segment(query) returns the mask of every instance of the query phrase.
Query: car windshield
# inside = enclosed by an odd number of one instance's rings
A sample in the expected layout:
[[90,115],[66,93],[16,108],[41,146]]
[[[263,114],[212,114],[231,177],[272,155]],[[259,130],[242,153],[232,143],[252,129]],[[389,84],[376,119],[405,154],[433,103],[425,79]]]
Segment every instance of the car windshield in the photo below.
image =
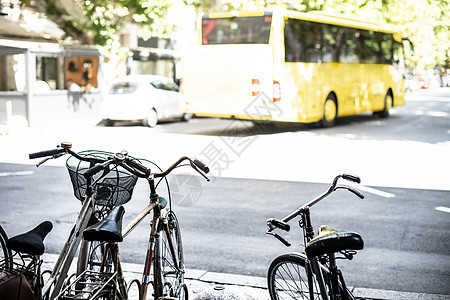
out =
[[135,92],[139,85],[137,83],[129,82],[121,82],[113,85],[110,91],[111,96],[112,95],[117,94],[130,94],[134,92]]
[[163,80],[156,80],[150,83],[154,88],[169,91],[178,91],[178,88],[175,83]]

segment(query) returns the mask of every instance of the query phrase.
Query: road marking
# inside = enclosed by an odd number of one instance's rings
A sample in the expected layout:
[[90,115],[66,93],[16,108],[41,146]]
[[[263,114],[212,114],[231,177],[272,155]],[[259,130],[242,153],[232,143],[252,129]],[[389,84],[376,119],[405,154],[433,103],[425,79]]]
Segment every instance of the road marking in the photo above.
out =
[[0,177],[17,176],[25,176],[34,174],[34,171],[21,171],[17,172],[6,172],[0,173]]
[[389,198],[393,198],[397,195],[390,193],[386,192],[373,188],[365,186],[355,186],[357,185],[353,186],[357,189],[365,191],[382,197]]
[[444,212],[449,213],[450,213],[450,208],[441,206],[437,207],[435,207],[435,210]]

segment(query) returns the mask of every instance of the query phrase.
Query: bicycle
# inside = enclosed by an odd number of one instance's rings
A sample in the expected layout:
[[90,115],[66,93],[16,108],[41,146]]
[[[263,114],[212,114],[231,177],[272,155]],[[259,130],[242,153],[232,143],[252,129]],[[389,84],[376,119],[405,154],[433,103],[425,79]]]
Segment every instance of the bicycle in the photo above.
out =
[[[82,233],[87,226],[99,220],[116,206],[125,203],[131,199],[132,191],[137,180],[136,176],[118,168],[111,172],[116,176],[104,177],[95,179],[97,184],[95,189],[92,188],[92,178],[85,179],[82,172],[103,161],[110,154],[99,151],[83,151],[79,153],[72,151],[72,143],[62,143],[55,149],[28,154],[30,159],[46,158],[35,165],[39,167],[50,159],[56,159],[66,154],[70,155],[66,162],[76,198],[82,201],[82,205],[72,229],[52,270],[42,271],[41,268],[43,261],[40,256],[45,252],[44,241],[45,237],[52,229],[52,223],[48,221],[43,222],[30,231],[8,239],[6,232],[0,227],[0,287],[0,298],[19,300],[26,299],[31,292],[33,299],[54,300],[64,286],[70,283],[72,276],[68,276],[69,269],[82,239]],[[81,252],[78,259],[86,260]],[[25,296],[24,291],[29,293]]]
[[[351,260],[358,250],[362,250],[364,246],[363,238],[356,232],[338,230],[328,225],[320,226],[318,236],[315,235],[310,216],[310,208],[338,189],[344,189],[350,191],[360,198],[365,198],[359,191],[352,187],[338,184],[340,178],[359,184],[361,182],[358,176],[346,174],[336,176],[328,190],[302,206],[281,220],[271,218],[266,221],[268,228],[266,233],[273,236],[279,240],[286,246],[291,246],[289,242],[279,235],[273,232],[276,228],[286,231],[291,230],[288,222],[300,215],[299,226],[302,228],[305,248],[303,253],[295,252],[281,255],[274,259],[269,267],[267,277],[270,296],[272,300],[291,299],[335,299],[350,300],[355,298],[345,284],[342,272],[337,268],[336,259],[342,258]],[[336,253],[341,253],[344,257],[337,257]]]
[[[88,251],[87,260],[84,264],[86,268],[57,298],[61,300],[86,299],[96,300],[105,299],[123,300],[128,299],[128,293],[132,284],[136,284],[139,290],[139,300],[145,300],[147,295],[149,285],[153,287],[153,299],[188,299],[188,291],[184,279],[184,263],[182,242],[180,228],[177,218],[171,207],[171,198],[169,189],[169,200],[159,196],[156,190],[160,182],[184,161],[188,161],[188,164],[208,181],[210,180],[204,175],[210,171],[203,163],[185,156],[179,159],[165,171],[153,172],[139,161],[129,159],[126,152],[121,152],[113,155],[106,161],[93,167],[85,172],[85,177],[89,178],[100,172],[108,173],[111,165],[120,166],[136,176],[147,180],[150,188],[150,203],[121,231],[122,219],[124,212],[123,206],[117,207],[104,219],[86,229],[83,234],[85,240],[91,243]],[[119,244],[150,212],[153,212],[146,257],[141,282],[133,279],[127,287],[119,257]],[[153,276],[150,275],[153,265]],[[154,181],[159,178],[158,184]]]

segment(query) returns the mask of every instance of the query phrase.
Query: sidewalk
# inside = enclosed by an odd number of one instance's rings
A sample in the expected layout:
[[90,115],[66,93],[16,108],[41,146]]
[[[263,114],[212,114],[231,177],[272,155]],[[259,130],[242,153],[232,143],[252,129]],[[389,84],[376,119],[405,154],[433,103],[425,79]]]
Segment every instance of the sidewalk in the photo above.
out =
[[[267,288],[266,278],[222,273],[210,272],[204,270],[186,269],[185,282],[188,286],[189,294],[189,299],[198,300],[271,300]],[[367,288],[350,288],[357,299],[376,300],[450,300],[450,295],[431,294],[395,291],[371,289]],[[126,280],[135,279],[140,279],[142,274],[143,266],[139,264],[127,263],[122,263]],[[54,254],[44,254],[43,259],[45,263],[43,267],[44,271],[56,262],[58,256]],[[76,271],[72,265],[71,273]]]

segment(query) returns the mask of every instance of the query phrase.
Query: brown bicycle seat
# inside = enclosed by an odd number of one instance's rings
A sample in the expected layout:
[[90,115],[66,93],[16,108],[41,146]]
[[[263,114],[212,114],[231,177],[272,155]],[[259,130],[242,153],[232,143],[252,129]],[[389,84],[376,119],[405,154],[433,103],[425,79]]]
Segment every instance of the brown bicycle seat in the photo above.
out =
[[14,251],[31,255],[41,255],[45,252],[45,247],[43,241],[48,233],[52,230],[53,226],[50,221],[44,221],[33,229],[25,233],[15,236],[11,238],[7,241],[7,247]]
[[115,208],[108,214],[106,218],[91,226],[90,226],[84,230],[83,235],[84,239],[88,241],[94,241],[117,242],[123,242],[123,237],[121,232],[122,228],[122,218],[125,211],[124,207],[120,205]]
[[345,250],[363,250],[364,244],[362,237],[358,233],[349,231],[344,231],[338,230],[330,226],[326,225],[321,225],[319,231],[319,235],[310,241],[305,248],[306,253],[308,257],[320,256],[324,254],[330,253],[334,253]]

